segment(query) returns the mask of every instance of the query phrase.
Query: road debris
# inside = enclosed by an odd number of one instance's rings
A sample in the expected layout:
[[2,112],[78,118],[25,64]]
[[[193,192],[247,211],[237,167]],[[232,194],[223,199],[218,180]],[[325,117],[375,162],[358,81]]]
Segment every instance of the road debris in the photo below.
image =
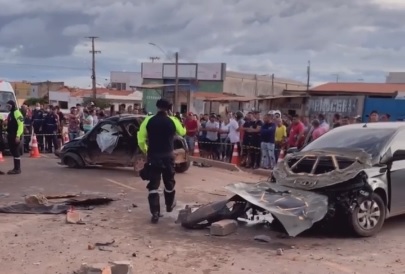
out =
[[227,219],[229,220],[223,220],[213,223],[210,228],[210,234],[216,236],[225,236],[233,233],[236,232],[238,225],[237,221]]
[[284,254],[284,250],[281,248],[280,248],[276,250],[276,254],[280,256]]
[[66,217],[66,223],[71,224],[84,224],[84,223],[79,212],[73,209],[71,209],[67,212]]
[[10,196],[10,194],[8,193],[0,193],[0,198],[5,198]]
[[85,263],[81,265],[81,267],[79,271],[75,271],[74,274],[133,274],[133,267],[130,261],[112,261],[114,262],[105,263],[101,263],[89,264]]
[[30,195],[25,197],[25,203],[29,205],[48,205],[48,199],[43,195],[40,194],[36,195]]
[[[58,203],[50,203],[46,196],[36,195],[30,195],[25,198],[25,203],[13,204],[8,206],[0,207],[0,213],[15,214],[66,214],[71,207],[74,206],[82,210],[92,210],[96,206],[106,205],[116,200],[106,197],[91,196],[87,195],[75,196],[77,198],[65,200]],[[45,205],[45,200],[47,202]]]
[[260,242],[264,243],[268,243],[271,242],[272,239],[270,239],[272,238],[266,235],[258,235],[254,237],[254,240]]

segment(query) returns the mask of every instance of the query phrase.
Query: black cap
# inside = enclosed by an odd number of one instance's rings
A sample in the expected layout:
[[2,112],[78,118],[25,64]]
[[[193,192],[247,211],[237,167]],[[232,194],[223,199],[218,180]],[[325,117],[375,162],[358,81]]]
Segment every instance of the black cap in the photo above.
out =
[[156,106],[158,109],[169,110],[172,108],[172,103],[171,103],[166,99],[162,98],[158,100],[157,99]]

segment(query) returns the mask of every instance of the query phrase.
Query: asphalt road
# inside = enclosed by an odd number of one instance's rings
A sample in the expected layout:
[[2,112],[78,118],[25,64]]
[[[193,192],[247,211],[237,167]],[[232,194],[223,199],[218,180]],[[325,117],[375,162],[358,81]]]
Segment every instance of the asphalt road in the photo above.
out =
[[[70,274],[84,263],[108,262],[114,260],[131,260],[137,273],[310,273],[403,273],[405,249],[405,218],[398,218],[388,222],[381,233],[376,237],[364,239],[350,238],[346,236],[325,233],[321,231],[313,232],[290,239],[279,237],[280,233],[259,226],[249,227],[239,227],[238,232],[232,235],[220,238],[208,236],[208,230],[192,231],[183,229],[174,223],[178,213],[165,214],[158,225],[150,225],[146,196],[145,182],[135,177],[131,169],[107,169],[97,168],[81,170],[73,170],[58,165],[57,160],[50,154],[38,159],[24,158],[22,162],[23,174],[16,176],[0,176],[0,204],[22,202],[24,195],[43,193],[49,195],[79,193],[98,194],[120,199],[110,205],[81,212],[86,225],[70,225],[65,223],[65,216],[57,215],[20,215],[0,214],[0,274]],[[261,180],[258,176],[242,172],[232,172],[211,168],[192,167],[189,172],[177,175],[178,210],[186,204],[204,203],[224,199],[228,193],[222,188],[227,184],[240,181],[255,182]],[[116,244],[107,251],[88,250],[88,246],[98,242],[107,242],[114,239]],[[253,236],[262,234],[272,237],[271,243],[259,243],[254,241]],[[11,168],[11,158],[6,158],[6,162],[0,164],[0,170],[6,171]],[[284,253],[281,257],[275,253],[278,248],[284,248]]]

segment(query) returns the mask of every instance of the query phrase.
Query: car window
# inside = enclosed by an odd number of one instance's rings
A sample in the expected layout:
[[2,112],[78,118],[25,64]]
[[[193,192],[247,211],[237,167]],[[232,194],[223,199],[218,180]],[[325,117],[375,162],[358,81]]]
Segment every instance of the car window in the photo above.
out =
[[349,128],[340,127],[332,130],[315,140],[302,149],[302,151],[306,151],[315,149],[336,148],[356,148],[365,150],[368,153],[374,158],[380,156],[382,150],[395,132],[397,129],[383,128],[355,128],[347,127]]
[[391,153],[393,153],[398,150],[405,150],[405,141],[404,143],[405,137],[405,131],[403,130],[402,130],[396,134],[391,143],[390,142]]
[[102,133],[106,132],[111,133],[116,133],[120,131],[120,129],[116,124],[112,124],[107,122],[108,123],[103,123],[98,130],[98,133]]

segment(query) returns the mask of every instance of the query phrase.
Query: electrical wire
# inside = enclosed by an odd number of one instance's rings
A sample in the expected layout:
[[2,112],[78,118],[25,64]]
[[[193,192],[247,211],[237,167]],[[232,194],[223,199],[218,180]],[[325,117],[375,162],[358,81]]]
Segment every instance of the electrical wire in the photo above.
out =
[[[85,71],[91,70],[91,68],[79,67],[70,67],[66,66],[48,65],[33,64],[23,63],[12,63],[0,62],[0,67],[1,65],[14,66],[33,67],[38,67],[53,69],[72,70],[87,70]],[[1,66],[0,68],[1,70]]]

